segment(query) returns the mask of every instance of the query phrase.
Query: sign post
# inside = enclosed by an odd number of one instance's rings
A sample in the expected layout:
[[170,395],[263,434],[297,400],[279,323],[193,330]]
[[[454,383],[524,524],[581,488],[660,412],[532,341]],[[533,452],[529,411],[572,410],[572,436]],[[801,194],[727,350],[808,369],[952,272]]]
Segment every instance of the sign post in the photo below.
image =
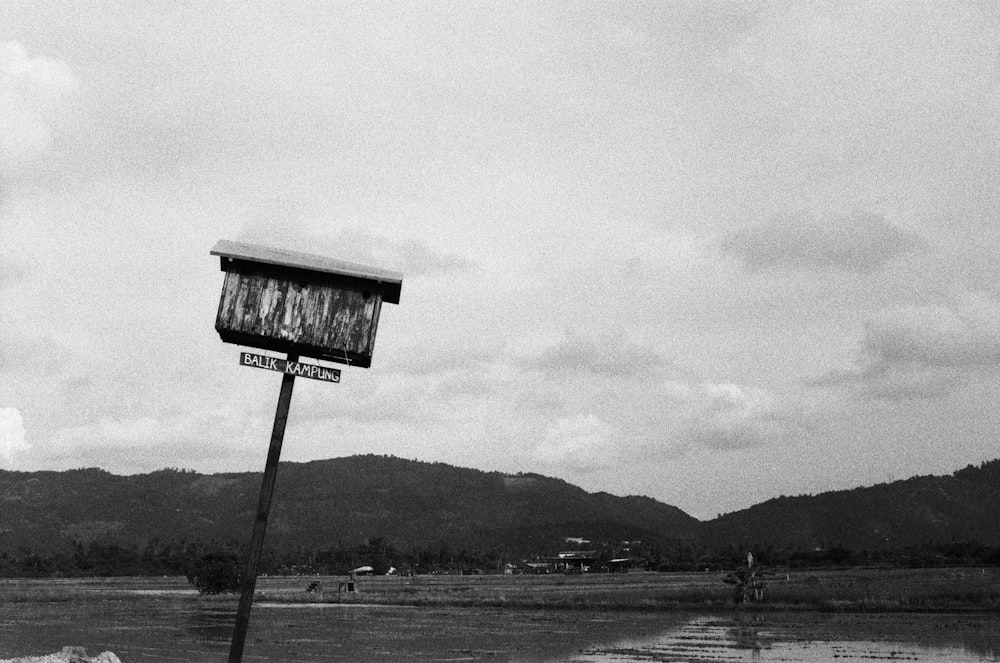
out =
[[339,384],[341,370],[297,361],[300,356],[369,368],[382,303],[398,304],[403,278],[397,273],[309,254],[222,240],[210,252],[220,257],[221,269],[226,273],[215,326],[223,341],[287,354],[286,360],[242,351],[239,364],[283,373],[282,381],[249,549],[240,583],[240,597],[228,663],[241,662],[280,457],[295,377],[304,377]]
[[[290,373],[284,373],[282,380],[273,426],[269,449],[246,563],[240,583],[240,598],[228,663],[241,663],[242,657],[256,583],[257,575],[270,508],[275,486],[280,455],[294,385],[295,375]],[[298,358],[294,355],[288,355],[288,361],[293,362]]]

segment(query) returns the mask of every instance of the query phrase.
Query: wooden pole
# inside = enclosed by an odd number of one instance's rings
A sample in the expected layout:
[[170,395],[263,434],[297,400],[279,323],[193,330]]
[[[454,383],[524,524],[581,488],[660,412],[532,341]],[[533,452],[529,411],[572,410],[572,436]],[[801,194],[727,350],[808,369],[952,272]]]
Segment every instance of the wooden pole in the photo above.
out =
[[[241,663],[257,577],[257,572],[262,550],[265,532],[276,480],[278,466],[295,378],[293,374],[285,373],[283,377],[274,421],[269,449],[246,563],[241,581],[241,593],[228,663]],[[289,353],[287,361],[298,361],[298,355]]]

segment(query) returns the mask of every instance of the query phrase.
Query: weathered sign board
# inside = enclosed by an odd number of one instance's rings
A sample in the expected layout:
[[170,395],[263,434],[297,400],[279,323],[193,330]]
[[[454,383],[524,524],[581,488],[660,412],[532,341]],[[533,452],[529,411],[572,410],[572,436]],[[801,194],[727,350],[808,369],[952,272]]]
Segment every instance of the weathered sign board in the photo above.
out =
[[265,369],[308,378],[330,382],[339,383],[341,371],[338,369],[334,369],[312,364],[303,363],[274,357],[246,352],[240,352],[240,365]]
[[319,256],[274,248],[222,240],[210,252],[220,257],[221,269],[226,273],[215,326],[221,338],[225,342],[363,367],[370,366],[382,303],[398,304],[402,285],[402,275],[394,272]]
[[403,278],[398,273],[315,255],[221,239],[210,252],[219,257],[225,275],[215,327],[224,342],[288,354],[286,359],[242,351],[239,364],[283,373],[282,382],[249,550],[241,581],[240,597],[228,663],[241,662],[263,543],[295,377],[299,376],[330,382],[340,382],[340,370],[298,362],[299,356],[369,368],[382,303],[398,304]]

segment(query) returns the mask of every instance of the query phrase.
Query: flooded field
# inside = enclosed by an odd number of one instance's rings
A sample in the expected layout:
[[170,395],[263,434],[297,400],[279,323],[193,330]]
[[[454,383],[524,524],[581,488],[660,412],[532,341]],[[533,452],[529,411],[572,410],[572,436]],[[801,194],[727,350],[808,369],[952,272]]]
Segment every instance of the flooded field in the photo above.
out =
[[882,615],[862,614],[838,615],[763,613],[754,615],[712,616],[692,616],[682,624],[651,636],[622,640],[615,644],[596,646],[565,660],[595,663],[640,662],[709,663],[752,661],[798,663],[828,663],[836,661],[913,661],[951,663],[967,663],[1000,660],[1000,618],[941,615]]
[[[397,606],[350,603],[312,603],[267,600],[267,590],[253,609],[244,661],[481,661],[538,663],[574,662],[609,663],[768,661],[794,662],[859,661],[945,661],[960,663],[1000,660],[1000,616],[997,612],[848,614],[844,613],[735,611],[609,611],[483,607]],[[126,663],[223,661],[227,657],[235,611],[235,599],[199,599],[183,579],[115,579],[111,580],[0,581],[0,659],[48,653],[67,645],[84,646],[92,655],[110,649]],[[262,579],[262,585],[274,595],[297,581]]]

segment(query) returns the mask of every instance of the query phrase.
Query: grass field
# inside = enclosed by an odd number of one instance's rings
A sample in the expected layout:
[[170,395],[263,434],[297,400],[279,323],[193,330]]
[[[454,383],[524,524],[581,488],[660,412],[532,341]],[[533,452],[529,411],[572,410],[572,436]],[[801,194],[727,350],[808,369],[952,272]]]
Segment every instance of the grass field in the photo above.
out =
[[[287,602],[349,602],[406,605],[479,606],[621,610],[712,609],[732,607],[731,587],[723,583],[719,573],[631,573],[621,574],[566,575],[359,577],[355,594],[338,590],[338,582],[346,578],[262,578],[258,585],[258,601]],[[746,609],[788,609],[865,611],[1000,610],[1000,568],[951,568],[947,569],[868,569],[777,571],[765,577],[765,601],[741,606]],[[305,591],[310,582],[320,582],[321,591]]]
[[[732,610],[731,586],[721,582],[722,574],[714,573],[642,573],[563,575],[488,575],[472,576],[438,575],[357,577],[355,593],[337,590],[346,577],[283,576],[259,578],[255,602],[290,603],[356,603],[360,604],[459,607],[468,606],[608,610]],[[797,570],[777,570],[766,576],[763,602],[740,605],[745,610],[893,611],[1000,611],[1000,567],[982,568]],[[0,602],[74,601],[91,599],[166,599],[224,604],[235,602],[235,595],[199,596],[183,578],[0,579]],[[320,583],[320,591],[306,591],[312,582]]]

